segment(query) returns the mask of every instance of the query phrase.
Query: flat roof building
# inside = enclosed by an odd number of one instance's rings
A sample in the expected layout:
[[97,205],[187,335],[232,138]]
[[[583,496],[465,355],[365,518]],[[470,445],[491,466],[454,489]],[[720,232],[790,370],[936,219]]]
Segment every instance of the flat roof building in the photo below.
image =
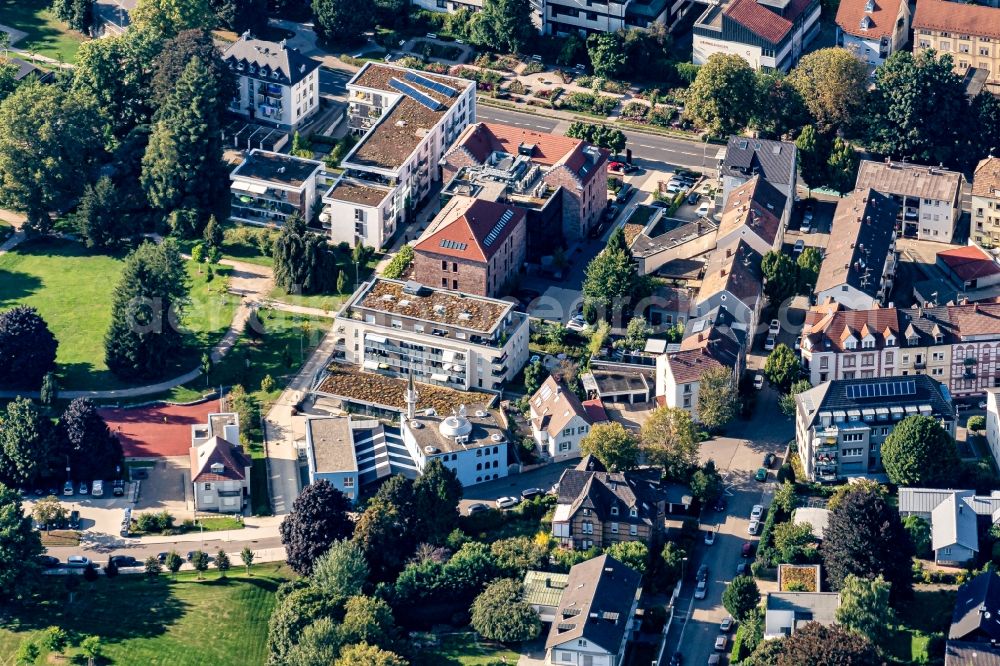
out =
[[307,223],[311,221],[317,198],[317,186],[324,166],[322,162],[269,151],[254,149],[249,152],[243,160],[230,174],[231,208],[230,219],[254,225],[282,226],[292,214],[297,214]]
[[[936,167],[890,161],[880,162],[865,160],[860,162],[855,188],[861,190],[871,189],[890,197],[899,205],[898,218],[903,236],[942,242],[951,242],[957,222],[961,214],[960,199],[964,178],[960,173]],[[947,3],[959,7],[958,3]]]

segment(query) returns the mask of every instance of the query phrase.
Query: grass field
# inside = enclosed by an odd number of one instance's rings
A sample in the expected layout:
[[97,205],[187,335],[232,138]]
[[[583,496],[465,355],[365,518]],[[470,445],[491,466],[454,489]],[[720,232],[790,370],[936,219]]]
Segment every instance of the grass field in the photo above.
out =
[[69,29],[67,25],[58,20],[50,8],[51,3],[46,0],[0,0],[0,24],[24,31],[27,35],[12,46],[68,63],[74,62],[78,48],[86,39],[82,34]]
[[[944,638],[950,624],[955,602],[955,590],[927,590],[915,589],[913,598],[902,602],[896,610],[899,622],[898,630],[892,635],[885,648],[890,654],[905,663],[926,663],[934,657],[941,658],[941,654],[929,654],[933,650],[939,650],[944,644]],[[933,643],[940,647],[934,649]]]
[[[217,572],[210,570],[202,582],[196,581],[194,572],[178,574],[176,581],[166,574],[151,582],[138,575],[121,576],[110,581],[102,577],[96,583],[82,583],[70,604],[60,577],[47,578],[46,602],[15,615],[0,631],[0,664],[11,664],[19,645],[37,631],[53,625],[61,627],[75,637],[75,645],[86,635],[100,635],[104,647],[105,663],[184,666],[207,664],[240,666],[265,664],[267,623],[274,605],[274,592],[282,581],[292,578],[293,574],[283,566],[267,564],[253,567],[253,576],[248,578],[243,567],[234,565],[225,581],[219,581]],[[40,664],[56,663],[44,652],[35,663]],[[69,648],[66,654],[75,655],[78,650]]]
[[72,547],[79,546],[80,542],[80,532],[72,530],[53,530],[49,532],[41,531],[41,537],[42,545],[48,548],[53,547]]
[[505,663],[512,665],[517,664],[520,655],[506,648],[501,644],[478,640],[474,633],[467,634],[454,634],[439,636],[439,645],[421,650],[418,657],[412,662],[414,666],[491,666],[505,659]]
[[[22,245],[0,258],[0,309],[22,304],[37,308],[59,341],[57,360],[61,389],[120,388],[130,385],[111,374],[104,362],[103,339],[110,322],[112,293],[122,268],[121,259],[103,255],[91,254],[79,243],[59,240],[37,240]],[[237,304],[235,296],[222,297],[217,292],[227,268],[217,267],[215,281],[207,283],[204,275],[198,275],[196,266],[189,263],[188,270],[191,280],[190,302],[183,315],[182,325],[189,333],[189,352],[177,360],[176,367],[168,376],[182,373],[197,365],[202,350],[217,341],[229,327]]]

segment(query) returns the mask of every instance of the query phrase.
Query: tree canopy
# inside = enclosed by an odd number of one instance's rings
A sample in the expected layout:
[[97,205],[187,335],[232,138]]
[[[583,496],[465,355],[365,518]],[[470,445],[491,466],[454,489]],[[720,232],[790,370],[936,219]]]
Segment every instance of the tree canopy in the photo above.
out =
[[882,645],[889,639],[895,616],[894,610],[890,605],[890,586],[881,575],[872,580],[848,574],[841,588],[841,602],[836,611],[836,619],[839,624],[848,629],[854,630],[869,639],[874,645]]
[[195,28],[208,29],[213,27],[214,15],[207,0],[138,0],[134,8],[129,11],[129,20],[136,30],[146,31],[161,39],[169,39],[182,30]]
[[341,491],[325,480],[320,480],[308,485],[293,503],[292,511],[283,520],[280,527],[281,540],[286,549],[288,565],[301,575],[309,574],[318,558],[329,549],[335,541],[350,537],[353,525],[347,513],[351,508],[350,502]]
[[15,388],[34,389],[40,386],[44,377],[55,368],[55,364],[58,342],[49,329],[46,323],[34,308],[26,306],[17,306],[0,312],[0,386]]
[[635,467],[638,461],[639,448],[637,439],[618,422],[595,424],[582,439],[580,443],[581,452],[585,455],[592,455],[596,458],[609,470],[624,471]]
[[653,411],[641,428],[641,439],[646,458],[651,463],[662,467],[670,477],[683,480],[698,461],[699,439],[697,431],[690,414],[686,409],[661,406]]
[[122,446],[117,436],[112,433],[103,417],[99,414],[95,405],[88,398],[76,398],[70,402],[60,419],[58,425],[60,452],[69,456],[70,465],[76,478],[93,479],[118,478],[118,472],[124,460]]
[[789,73],[788,82],[799,92],[805,105],[815,120],[819,131],[825,133],[837,130],[848,130],[859,120],[865,107],[868,76],[866,65],[851,52],[843,48],[834,47],[820,49],[802,57],[798,65]]
[[474,629],[486,638],[503,642],[519,642],[536,638],[542,628],[537,612],[521,599],[523,592],[521,582],[511,579],[499,579],[488,586],[475,600],[471,608],[471,622]]
[[290,294],[313,294],[334,292],[337,288],[338,271],[335,254],[332,248],[321,235],[308,232],[305,221],[299,215],[293,215],[286,220],[274,245],[273,252],[275,285]]
[[708,429],[714,430],[724,427],[737,415],[739,397],[731,369],[727,367],[716,367],[705,372],[700,379],[698,391],[698,421]]
[[900,486],[913,486],[937,488],[951,487],[960,464],[957,447],[954,440],[933,417],[914,415],[899,422],[883,443],[881,449],[883,465],[891,482]]
[[722,596],[723,605],[733,618],[739,622],[743,622],[752,610],[760,605],[760,592],[754,579],[750,576],[735,576],[726,588]]
[[[880,666],[884,663],[874,645],[861,635],[836,625],[827,626],[814,622],[810,622],[796,629],[794,633],[780,640],[780,651],[774,664],[778,666],[815,666],[839,664],[854,666]],[[764,641],[765,644],[775,641]]]
[[599,32],[590,35],[587,40],[587,50],[596,76],[613,79],[622,75],[626,67],[627,61],[627,53],[625,47],[624,30],[614,32]]
[[770,353],[765,363],[764,371],[769,381],[777,387],[782,392],[787,392],[795,381],[801,376],[801,363],[797,355],[785,343],[779,343]]
[[484,0],[481,11],[476,15],[472,28],[472,39],[476,45],[487,45],[503,52],[512,53],[523,52],[524,48],[538,35],[532,21],[533,10],[529,0]]
[[685,113],[695,124],[717,137],[726,137],[743,129],[749,122],[752,116],[757,90],[755,75],[746,60],[739,56],[719,53],[710,56],[706,63],[700,68],[694,81],[687,91]]
[[53,449],[53,428],[50,420],[42,414],[36,405],[28,399],[19,397],[7,403],[5,411],[0,412],[0,482],[17,487],[24,487],[34,483],[43,475],[48,472],[48,465]]
[[0,600],[11,602],[26,598],[34,588],[40,574],[37,558],[43,551],[39,533],[32,528],[30,516],[25,515],[19,494],[11,488],[0,483]]

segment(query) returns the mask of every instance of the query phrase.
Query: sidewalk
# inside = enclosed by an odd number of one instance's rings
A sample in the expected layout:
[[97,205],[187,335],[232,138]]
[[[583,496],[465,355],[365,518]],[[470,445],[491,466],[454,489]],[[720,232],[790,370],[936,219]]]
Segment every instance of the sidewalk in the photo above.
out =
[[245,528],[230,530],[219,530],[207,532],[193,531],[184,534],[168,536],[158,535],[140,537],[129,540],[143,545],[156,544],[167,544],[204,541],[207,537],[229,541],[250,541],[256,539],[279,536],[279,527],[284,517],[278,516],[268,517],[247,517],[244,521]]
[[[287,560],[286,550],[283,546],[274,548],[253,549],[254,557],[253,563],[258,564],[274,562],[283,562]],[[245,571],[245,566],[242,561],[241,551],[225,551],[230,561],[230,572]],[[70,568],[63,567],[53,569],[43,570],[44,575],[61,575],[82,574],[83,568]],[[136,567],[121,567],[118,572],[123,575],[134,574],[145,574],[144,564]],[[205,576],[218,576],[218,570],[214,565],[215,552],[208,552],[213,559]],[[186,561],[180,566],[180,571],[195,571],[194,565]],[[98,566],[96,570],[99,575],[105,575],[102,567]],[[169,575],[169,571],[164,567],[160,575]],[[178,552],[183,558],[186,553]]]

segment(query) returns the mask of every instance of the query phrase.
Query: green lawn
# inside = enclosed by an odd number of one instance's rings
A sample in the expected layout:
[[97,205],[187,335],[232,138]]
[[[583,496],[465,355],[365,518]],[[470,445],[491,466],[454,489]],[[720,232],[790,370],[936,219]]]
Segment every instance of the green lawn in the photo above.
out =
[[306,295],[289,295],[284,290],[279,287],[275,286],[268,295],[270,299],[291,305],[307,307],[333,311],[338,309],[347,299],[350,295],[332,295],[328,294]]
[[497,643],[478,640],[474,632],[465,634],[452,634],[439,636],[439,646],[423,648],[413,662],[413,666],[491,666],[506,657],[506,663],[512,666],[518,662],[519,654],[512,651]]
[[0,0],[0,24],[23,31],[28,35],[12,46],[68,63],[74,62],[79,45],[87,39],[81,34],[68,28],[66,24],[58,20],[49,8],[51,3],[46,0]]
[[[122,262],[120,258],[90,253],[79,243],[60,240],[36,240],[22,245],[0,258],[0,310],[20,303],[37,308],[59,341],[57,358],[60,387],[64,389],[112,389],[130,386],[109,372],[104,362],[103,338],[110,322],[112,293],[120,275]],[[196,265],[188,264],[188,271],[191,278],[191,301],[184,313],[182,324],[189,333],[189,350],[178,361],[167,377],[185,372],[198,364],[202,349],[215,343],[228,330],[238,299],[232,295],[220,296],[217,292],[227,268],[217,267],[214,281],[207,284],[205,275],[198,275]]]
[[[87,635],[100,635],[104,647],[105,659],[102,663],[176,666],[210,664],[240,666],[265,664],[267,623],[274,606],[274,592],[280,583],[294,576],[287,568],[272,563],[253,567],[254,576],[247,578],[244,567],[234,564],[226,581],[219,581],[216,570],[210,569],[204,581],[198,583],[193,572],[178,574],[176,581],[164,574],[152,583],[137,575],[123,575],[110,581],[103,577],[93,584],[82,583],[71,605],[60,577],[46,577],[45,602],[13,615],[13,620],[0,629],[0,655],[13,656],[21,643],[36,631],[53,625],[62,627],[73,636],[76,643]],[[53,663],[45,653],[34,663],[43,664]],[[67,654],[75,654],[78,650],[70,648]]]
[[896,610],[900,626],[893,634],[885,647],[888,652],[905,663],[927,663],[931,657],[939,658],[943,655],[930,655],[929,651],[934,635],[942,639],[935,642],[943,646],[944,637],[950,623],[954,607],[955,590],[924,590],[916,589],[912,598],[901,602]]

